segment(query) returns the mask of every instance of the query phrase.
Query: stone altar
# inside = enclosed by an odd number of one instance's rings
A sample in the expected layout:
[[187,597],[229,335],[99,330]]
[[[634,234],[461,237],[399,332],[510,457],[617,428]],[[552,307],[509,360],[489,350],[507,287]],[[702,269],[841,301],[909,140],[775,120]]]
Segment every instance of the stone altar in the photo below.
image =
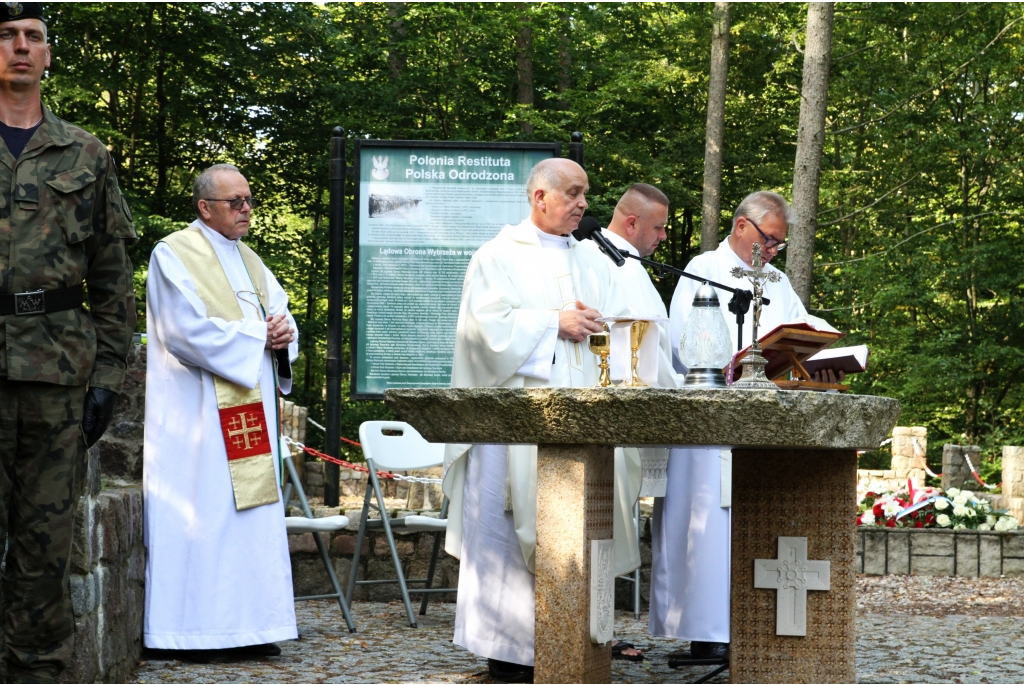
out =
[[[385,403],[431,442],[538,444],[535,682],[610,682],[610,648],[590,641],[590,542],[612,537],[612,446],[729,445],[733,448],[732,614],[730,672],[734,682],[854,682],[854,577],[857,449],[875,448],[894,426],[901,410],[898,402],[889,398],[793,391],[623,388],[554,388],[532,389],[471,388],[385,391]],[[831,562],[830,590],[808,593],[806,610],[807,636],[776,636],[776,591],[754,588],[754,559],[775,559],[780,536],[807,538],[807,558]]]

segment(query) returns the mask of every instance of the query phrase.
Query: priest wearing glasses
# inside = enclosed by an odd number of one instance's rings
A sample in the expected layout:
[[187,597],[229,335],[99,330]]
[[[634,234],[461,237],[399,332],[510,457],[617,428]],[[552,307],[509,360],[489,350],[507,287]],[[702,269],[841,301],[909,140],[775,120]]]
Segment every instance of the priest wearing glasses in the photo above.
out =
[[[690,640],[693,658],[725,658],[730,640],[730,509],[721,507],[721,471],[718,447],[672,448],[668,467],[666,496],[655,500],[652,528],[652,566],[649,629],[652,635]],[[761,244],[763,269],[780,273],[779,282],[766,282],[764,295],[772,302],[763,309],[759,330],[762,334],[781,324],[795,321],[808,313],[785,275],[768,263],[785,248],[788,225],[794,221],[793,212],[782,195],[762,190],[746,196],[734,212],[731,234],[716,249],[697,256],[686,266],[686,272],[736,288],[749,289],[749,282],[731,276],[733,267],[749,268],[754,242]],[[678,357],[678,345],[700,282],[680,277],[670,305],[670,334],[676,370],[684,374],[687,370]],[[735,320],[727,308],[730,298],[724,293],[718,294],[726,321]],[[750,344],[753,321],[749,315],[744,323],[743,344]],[[729,325],[733,350],[737,350],[736,326]]]
[[199,662],[279,655],[277,641],[297,638],[290,561],[280,488],[277,391],[291,391],[291,363],[298,356],[295,328],[285,292],[260,258],[240,240],[248,233],[254,203],[246,179],[234,165],[218,164],[201,173],[194,182],[193,198],[197,219],[189,226],[164,238],[153,250],[147,281],[148,360],[144,457],[144,520],[147,555],[144,642],[149,649],[174,650],[166,656]]

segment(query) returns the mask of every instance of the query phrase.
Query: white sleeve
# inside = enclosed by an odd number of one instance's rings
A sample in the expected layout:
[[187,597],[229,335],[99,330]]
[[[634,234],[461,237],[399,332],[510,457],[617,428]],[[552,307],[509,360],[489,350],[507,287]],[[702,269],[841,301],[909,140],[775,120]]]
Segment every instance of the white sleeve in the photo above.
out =
[[552,320],[530,357],[520,366],[516,373],[519,375],[531,377],[546,381],[550,380],[557,341],[558,325],[558,318],[557,313],[552,316]]
[[149,335],[157,336],[171,355],[183,365],[197,367],[248,388],[254,388],[260,379],[267,335],[267,322],[246,319],[231,321],[207,316],[206,306],[196,293],[196,286],[188,271],[169,246],[159,242],[151,255],[146,287],[149,318],[147,325]]

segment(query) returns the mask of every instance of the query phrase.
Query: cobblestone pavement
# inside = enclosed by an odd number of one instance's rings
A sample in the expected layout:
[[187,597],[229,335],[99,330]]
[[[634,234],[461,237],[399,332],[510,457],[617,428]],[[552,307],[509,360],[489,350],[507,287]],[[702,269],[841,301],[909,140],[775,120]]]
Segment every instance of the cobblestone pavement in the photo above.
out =
[[[858,579],[857,654],[858,681],[869,683],[933,682],[976,683],[999,682],[1024,682],[1024,579],[981,579],[890,576]],[[330,683],[379,682],[487,683],[486,662],[451,643],[455,604],[432,604],[426,617],[419,617],[420,628],[409,629],[401,603],[357,603],[353,609],[359,633],[347,633],[336,603],[319,601],[298,604],[300,640],[281,643],[282,657],[257,661],[198,666],[174,661],[144,661],[136,673],[138,683],[181,682],[209,683],[234,682]],[[617,636],[645,650],[648,658],[640,664],[613,661],[613,681],[625,683],[678,683],[692,681],[702,673],[701,669],[674,671],[666,667],[667,654],[686,645],[678,641],[650,637],[646,631],[646,613],[637,622],[631,613],[619,612],[616,623]],[[711,682],[728,682],[725,674]]]

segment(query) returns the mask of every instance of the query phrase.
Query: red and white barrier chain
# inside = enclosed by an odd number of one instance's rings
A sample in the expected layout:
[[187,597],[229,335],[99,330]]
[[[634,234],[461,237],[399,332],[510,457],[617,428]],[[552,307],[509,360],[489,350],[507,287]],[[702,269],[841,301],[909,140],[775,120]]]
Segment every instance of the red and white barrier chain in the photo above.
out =
[[923,468],[930,477],[935,478],[941,478],[942,474],[936,474],[928,467],[925,454],[918,441],[917,437],[912,437],[912,441],[914,448],[915,456],[919,458]]
[[984,482],[980,477],[978,473],[970,459],[966,451],[963,455],[975,480],[981,485],[986,488],[990,489],[994,489],[998,487],[998,485],[989,485]]
[[[283,440],[290,445],[302,450],[308,454],[324,461],[355,471],[369,473],[369,468],[364,465],[352,463],[326,454],[305,445],[287,436],[282,436]],[[441,484],[443,479],[409,476],[383,471],[377,471],[377,476],[381,478],[414,483]],[[361,447],[360,443],[341,436],[342,441],[357,447]]]

